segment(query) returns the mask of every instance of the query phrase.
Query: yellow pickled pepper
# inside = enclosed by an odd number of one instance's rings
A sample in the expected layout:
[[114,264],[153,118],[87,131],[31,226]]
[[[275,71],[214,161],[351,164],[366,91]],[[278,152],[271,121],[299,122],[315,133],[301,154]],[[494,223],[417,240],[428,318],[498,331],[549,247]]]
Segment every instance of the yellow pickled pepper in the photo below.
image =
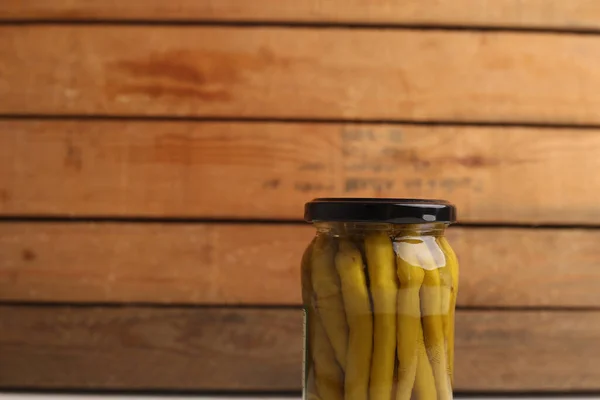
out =
[[335,259],[335,264],[340,278],[344,305],[349,328],[349,337],[345,373],[344,388],[345,400],[368,400],[369,383],[373,338],[373,326],[370,301],[361,253],[349,240],[340,240],[339,249]]
[[417,369],[415,383],[415,390],[419,400],[437,400],[436,382],[434,378],[433,371],[423,341],[423,329],[421,325],[419,327],[419,335],[418,358]]
[[324,400],[344,400],[343,389],[343,373],[336,359],[333,347],[328,338],[322,323],[320,317],[311,310],[308,325],[311,341],[311,348],[314,376],[314,384],[319,399]]
[[[414,239],[403,238],[397,240],[394,244],[397,266],[397,274],[400,284],[397,299],[397,336],[398,368],[398,385],[396,393],[396,400],[410,400],[416,377],[419,358],[419,354],[425,352],[421,325],[420,290],[424,276],[424,271],[417,263],[417,259],[413,249]],[[435,395],[435,388],[432,384],[434,397]],[[419,393],[420,399],[424,393]],[[421,375],[425,373],[422,368]],[[433,380],[433,374],[430,379]]]
[[429,236],[425,241],[430,252],[432,265],[435,265],[440,277],[440,291],[442,324],[443,328],[445,342],[444,347],[446,354],[446,366],[449,376],[452,369],[449,362],[449,333],[451,326],[451,318],[454,315],[450,313],[454,306],[452,304],[452,293],[453,283],[451,265],[449,258],[440,244],[440,237]]
[[313,249],[316,239],[313,239],[303,254],[301,261],[301,270],[302,292],[302,299],[303,303],[307,308],[313,305],[312,287],[311,278],[312,271],[311,270],[312,249]]
[[369,400],[390,400],[391,392],[393,385],[396,353],[396,310],[398,291],[395,257],[391,239],[386,232],[368,233],[364,241],[365,251],[370,281],[370,287],[373,305],[374,336],[369,387]]
[[306,347],[304,350],[304,376],[303,387],[306,392],[307,399],[312,400],[318,400],[318,397],[315,384],[315,375],[313,359],[314,345],[314,332],[310,326],[311,321],[317,317],[314,305],[311,280],[311,264],[312,250],[316,239],[313,239],[303,254],[301,265],[302,295],[306,320],[305,321],[305,334],[309,336],[309,340],[305,342]]
[[459,280],[459,266],[456,254],[445,237],[441,236],[437,240],[446,258],[446,265],[450,272],[452,284],[450,294],[450,298],[448,322],[446,328],[448,363],[448,368],[452,384],[454,383],[454,356],[455,334],[455,310],[457,299]]
[[422,245],[419,245],[417,255],[424,270],[423,284],[420,291],[422,319],[424,339],[428,357],[432,367],[438,399],[447,400],[453,398],[447,364],[446,341],[444,326],[443,309],[442,311],[444,292],[440,271],[441,267],[437,255],[429,250],[434,246],[424,242],[436,240],[431,236],[424,236]]
[[339,277],[336,271],[335,262],[335,240],[322,233],[315,240],[311,256],[311,283],[313,290],[315,309],[320,318],[330,343],[333,347],[336,358],[343,371],[345,369],[348,344],[348,325],[345,314]]

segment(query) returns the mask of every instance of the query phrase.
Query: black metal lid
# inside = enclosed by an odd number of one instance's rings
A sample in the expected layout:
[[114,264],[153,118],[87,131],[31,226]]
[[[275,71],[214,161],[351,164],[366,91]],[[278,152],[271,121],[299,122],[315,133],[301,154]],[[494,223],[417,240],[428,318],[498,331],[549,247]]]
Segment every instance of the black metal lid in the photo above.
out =
[[305,204],[305,212],[304,219],[309,222],[327,221],[336,222],[375,222],[405,224],[430,223],[435,222],[452,223],[456,221],[456,209],[454,205],[444,200],[414,199],[357,198],[317,198]]

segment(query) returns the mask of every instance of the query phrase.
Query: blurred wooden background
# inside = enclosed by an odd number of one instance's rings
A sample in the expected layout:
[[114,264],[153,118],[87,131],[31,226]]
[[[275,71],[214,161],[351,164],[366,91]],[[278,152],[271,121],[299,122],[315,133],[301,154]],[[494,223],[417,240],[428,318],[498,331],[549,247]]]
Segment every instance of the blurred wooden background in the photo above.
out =
[[593,0],[170,0],[2,0],[0,12],[0,390],[27,390],[298,393],[301,381],[300,255],[314,231],[301,223],[303,202],[319,196],[443,197],[457,203],[462,224],[448,233],[463,263],[458,317],[456,387],[461,393],[600,392],[600,172],[600,2]]

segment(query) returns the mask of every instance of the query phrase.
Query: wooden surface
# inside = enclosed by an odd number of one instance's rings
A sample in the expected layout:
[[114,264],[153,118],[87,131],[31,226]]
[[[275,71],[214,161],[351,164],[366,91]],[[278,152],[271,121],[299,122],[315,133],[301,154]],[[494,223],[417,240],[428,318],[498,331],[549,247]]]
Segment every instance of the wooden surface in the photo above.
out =
[[299,388],[301,373],[301,316],[299,311],[277,310],[237,310],[215,309],[210,310],[131,308],[72,308],[0,307],[0,387],[132,389],[274,390],[295,390]]
[[[241,389],[246,390],[299,390],[301,381],[302,328],[300,310],[100,308],[38,307],[18,307],[2,306],[0,310],[0,386],[4,388],[14,387],[112,389],[126,388],[152,390],[162,389],[195,390]],[[499,391],[600,390],[600,371],[595,367],[600,361],[600,347],[596,345],[600,330],[600,312],[476,311],[461,311],[457,313],[456,391]]]
[[377,0],[339,0],[335,1],[309,0],[302,1],[288,0],[263,0],[259,3],[245,0],[177,0],[166,2],[159,0],[133,0],[129,1],[109,0],[63,0],[50,2],[43,0],[5,0],[0,3],[0,19],[80,20],[108,20],[199,21],[266,21],[299,23],[303,22],[334,23],[459,25],[463,26],[530,27],[577,29],[596,29],[600,27],[600,7],[595,0],[495,0],[491,2],[478,0]]
[[222,122],[199,122],[0,120],[0,213],[6,215],[144,216],[212,218],[302,219],[303,204],[310,199],[334,194],[353,197],[419,197],[448,199],[457,205],[462,222],[492,222],[600,224],[600,211],[597,200],[600,189],[600,175],[590,172],[600,169],[600,131],[592,130],[504,127],[460,127],[438,126]]
[[0,114],[19,114],[222,117],[398,120],[431,120],[590,124],[600,124],[600,41],[590,35],[495,32],[329,29],[258,27],[149,26],[93,25],[7,25],[0,28]]
[[[456,388],[461,393],[600,393],[600,294],[600,228],[600,160],[600,2],[593,0],[350,0],[346,1],[146,0],[0,0],[0,389],[178,392],[279,393],[300,390],[302,322],[299,309],[299,259],[314,230],[300,224],[303,202],[319,196],[443,197],[457,204],[461,221],[488,227],[461,227],[448,232],[462,263],[458,318]],[[520,224],[552,224],[544,229],[515,228]]]
[[[300,280],[299,261],[314,232],[313,227],[298,225],[223,224],[116,224],[2,223],[0,227],[0,299],[5,301],[186,303],[191,304],[237,304],[300,305]],[[600,231],[595,230],[451,228],[448,236],[461,260],[461,282],[458,303],[460,307],[596,307],[600,302],[600,271],[597,267],[600,261]]]

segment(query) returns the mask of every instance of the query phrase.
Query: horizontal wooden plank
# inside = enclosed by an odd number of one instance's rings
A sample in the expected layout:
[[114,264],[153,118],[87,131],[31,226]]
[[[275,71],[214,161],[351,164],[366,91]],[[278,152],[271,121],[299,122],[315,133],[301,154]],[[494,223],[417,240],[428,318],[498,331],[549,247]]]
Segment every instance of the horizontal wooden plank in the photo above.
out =
[[456,203],[462,222],[600,224],[600,207],[596,200],[600,193],[600,175],[589,172],[600,169],[600,130],[383,125],[261,123],[88,121],[0,120],[0,213],[4,215],[150,216],[220,218],[301,219],[305,202],[315,197],[337,196],[364,197],[411,197],[444,198]]
[[12,387],[125,389],[272,390],[296,390],[301,376],[301,316],[298,311],[276,310],[222,310],[119,308],[51,308],[0,307],[0,388]]
[[[300,310],[110,308],[18,307],[2,306],[0,310],[0,388],[19,387],[23,388],[185,390],[259,390],[266,391],[299,390],[301,382],[302,348],[302,326]],[[600,390],[600,371],[595,367],[600,361],[600,348],[596,344],[600,335],[600,312],[459,311],[457,315],[456,356],[456,390],[461,391],[539,391]]]
[[[0,300],[10,301],[187,303],[192,304],[300,304],[300,259],[314,232],[310,226],[234,224],[115,224],[1,223],[0,228]],[[597,288],[600,284],[600,230],[511,229],[451,228],[447,234],[461,261],[461,283],[458,304],[463,307],[594,307],[600,304],[600,295]]]
[[49,2],[45,0],[4,0],[0,5],[0,19],[85,20],[113,20],[128,21],[133,20],[156,21],[252,21],[392,24],[534,27],[577,29],[597,29],[600,25],[600,7],[595,0],[495,0],[491,2],[476,0],[428,0],[410,1],[380,0],[376,2],[369,0],[322,1],[318,0],[297,1],[293,0],[261,0],[260,5],[246,0],[178,0],[167,2],[159,0],[132,1],[104,0],[64,0]]
[[249,27],[78,25],[6,25],[0,27],[0,114],[80,114],[136,116],[199,116],[402,120],[504,121],[580,124],[600,124],[600,42],[594,35],[556,35],[531,33],[337,29],[298,29]]
[[300,259],[313,234],[310,226],[280,226],[209,224],[188,225],[166,224],[0,224],[0,253],[11,254],[0,262],[0,299],[7,300],[102,302],[212,303],[300,304]]

